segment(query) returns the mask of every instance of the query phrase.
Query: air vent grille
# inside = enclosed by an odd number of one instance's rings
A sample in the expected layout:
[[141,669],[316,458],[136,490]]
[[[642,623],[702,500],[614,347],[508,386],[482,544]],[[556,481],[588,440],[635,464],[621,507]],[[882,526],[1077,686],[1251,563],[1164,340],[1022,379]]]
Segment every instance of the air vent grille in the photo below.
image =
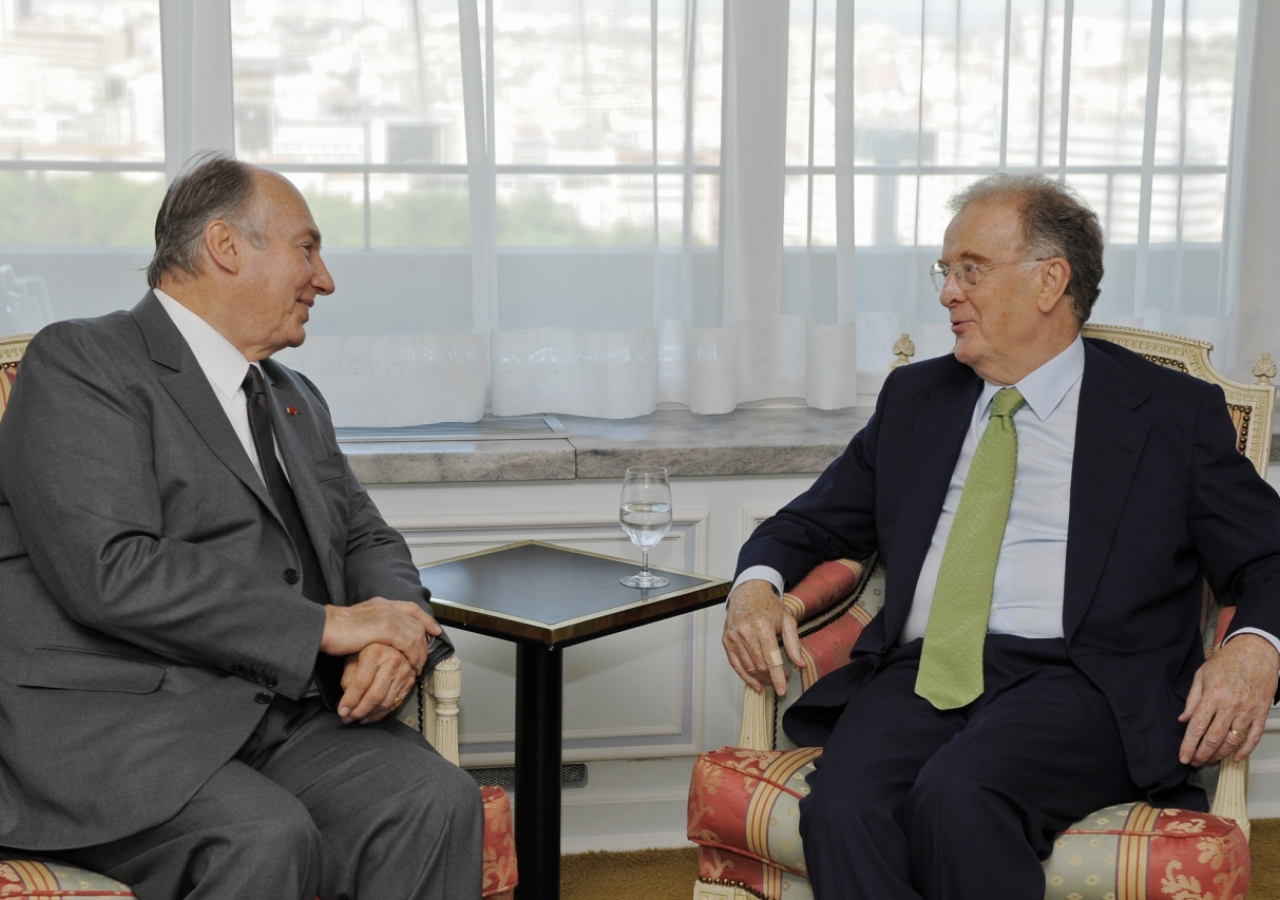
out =
[[[498,786],[514,792],[515,769],[511,766],[505,767],[487,767],[466,769],[480,786]],[[585,764],[577,763],[561,765],[561,788],[581,788],[587,785],[587,768]]]

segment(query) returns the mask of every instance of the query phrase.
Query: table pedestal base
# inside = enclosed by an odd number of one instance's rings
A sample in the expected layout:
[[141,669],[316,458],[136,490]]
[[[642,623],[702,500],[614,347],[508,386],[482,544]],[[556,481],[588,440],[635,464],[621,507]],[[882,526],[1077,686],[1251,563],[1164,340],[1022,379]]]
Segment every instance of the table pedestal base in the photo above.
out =
[[562,719],[563,713],[563,652],[559,647],[521,641],[517,645],[515,760],[515,838],[519,869],[519,883],[516,890],[516,900],[558,900],[560,883]]

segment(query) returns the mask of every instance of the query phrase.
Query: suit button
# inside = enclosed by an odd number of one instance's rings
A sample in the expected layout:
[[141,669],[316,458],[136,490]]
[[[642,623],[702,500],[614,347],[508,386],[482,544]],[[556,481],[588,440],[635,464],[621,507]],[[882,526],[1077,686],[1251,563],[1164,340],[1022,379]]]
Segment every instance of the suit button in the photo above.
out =
[[255,695],[255,701],[260,704],[266,705],[272,702],[273,697],[270,693],[262,692]]
[[274,677],[268,677],[265,682],[265,686],[273,690],[277,685],[277,679]]
[[287,568],[284,572],[284,580],[290,585],[298,583],[300,577],[298,571],[292,568]]

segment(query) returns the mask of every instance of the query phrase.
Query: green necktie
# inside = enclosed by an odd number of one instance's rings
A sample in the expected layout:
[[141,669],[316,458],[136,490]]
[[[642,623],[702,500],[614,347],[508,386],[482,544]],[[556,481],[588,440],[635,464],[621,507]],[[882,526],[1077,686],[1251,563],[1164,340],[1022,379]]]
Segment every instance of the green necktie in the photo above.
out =
[[1017,433],[1011,416],[1025,401],[1016,388],[999,390],[992,401],[989,422],[976,449],[947,541],[928,618],[915,692],[939,709],[963,708],[983,692],[983,646],[989,622],[995,573],[1011,503],[1017,459]]

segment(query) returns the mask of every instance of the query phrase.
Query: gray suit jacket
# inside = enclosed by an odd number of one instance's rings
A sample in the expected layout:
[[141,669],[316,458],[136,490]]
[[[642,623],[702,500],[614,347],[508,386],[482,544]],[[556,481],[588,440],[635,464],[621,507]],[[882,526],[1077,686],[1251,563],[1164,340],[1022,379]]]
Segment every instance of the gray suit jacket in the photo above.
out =
[[[130,312],[48,326],[31,341],[0,429],[0,779],[0,846],[49,851],[110,841],[164,821],[176,813],[215,770],[231,759],[256,726],[275,692],[298,699],[309,685],[325,616],[283,573],[302,567],[284,526],[195,357],[153,294],[149,294]],[[270,359],[262,366],[272,385],[275,434],[334,604],[356,603],[376,595],[428,605],[404,539],[384,522],[338,448],[327,407],[310,381]]]

